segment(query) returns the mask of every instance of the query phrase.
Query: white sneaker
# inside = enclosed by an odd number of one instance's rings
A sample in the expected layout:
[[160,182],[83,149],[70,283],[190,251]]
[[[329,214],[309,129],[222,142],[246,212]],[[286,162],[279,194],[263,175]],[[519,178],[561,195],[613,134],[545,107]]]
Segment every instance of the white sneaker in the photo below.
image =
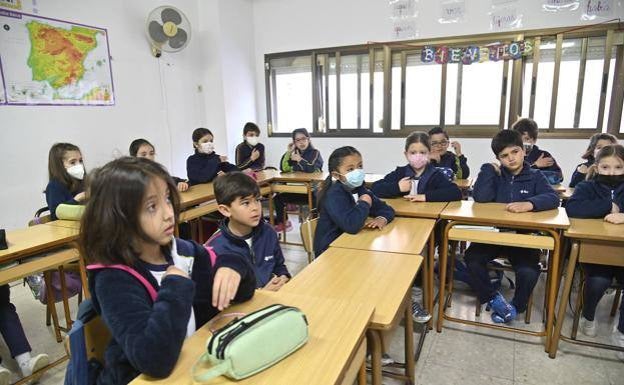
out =
[[9,385],[10,383],[11,376],[11,372],[6,368],[1,365],[0,366],[0,385]]
[[418,302],[422,301],[423,292],[421,287],[419,287],[413,286],[411,289],[411,296],[413,301],[418,301]]
[[[395,362],[395,360],[386,353],[383,353],[381,359],[381,366],[385,366],[396,363]],[[370,366],[372,357],[371,354],[368,354],[366,360],[368,366]]]
[[[43,368],[49,364],[49,356],[46,354],[39,354],[31,358],[27,366],[21,368],[23,378],[29,376],[33,373]],[[32,379],[30,383],[32,384],[37,382],[41,375],[39,375]]]
[[585,335],[589,337],[596,337],[597,333],[595,322],[596,321],[590,321],[581,316],[580,324],[581,332]]
[[[616,328],[612,334],[611,337],[612,344],[619,347],[624,348],[624,333],[621,332]],[[624,361],[624,352],[619,351],[615,353],[620,360]]]

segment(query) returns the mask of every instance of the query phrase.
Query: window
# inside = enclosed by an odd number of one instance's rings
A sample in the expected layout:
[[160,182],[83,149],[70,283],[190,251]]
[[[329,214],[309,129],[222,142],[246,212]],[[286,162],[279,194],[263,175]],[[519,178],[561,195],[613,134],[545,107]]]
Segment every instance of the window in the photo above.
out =
[[270,61],[270,68],[272,81],[271,88],[273,100],[273,106],[272,133],[289,133],[294,129],[300,127],[310,127],[312,123],[312,77],[310,56],[298,56],[291,58],[275,59]]
[[419,51],[406,57],[405,92],[405,125],[417,126],[421,125],[428,126],[435,126],[440,124],[441,90],[442,66],[434,63],[423,63],[421,60],[421,53]]

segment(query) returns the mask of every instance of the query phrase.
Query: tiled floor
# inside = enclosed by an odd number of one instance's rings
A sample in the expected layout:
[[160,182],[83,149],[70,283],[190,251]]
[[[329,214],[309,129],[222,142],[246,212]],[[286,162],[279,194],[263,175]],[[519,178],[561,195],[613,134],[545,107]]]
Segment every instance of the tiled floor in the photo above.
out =
[[[618,360],[614,352],[561,342],[557,358],[553,360],[545,353],[541,339],[517,333],[505,333],[490,329],[467,326],[455,323],[446,323],[442,333],[436,333],[434,329],[428,333],[416,369],[417,384],[521,384],[624,384],[624,363]],[[17,283],[12,289],[12,299],[18,310],[34,352],[47,352],[53,360],[65,353],[62,345],[56,343],[51,328],[45,328],[45,307],[35,300],[28,289]],[[599,336],[596,340],[608,343],[608,336],[618,318],[608,317],[613,294],[609,294],[601,301],[597,314]],[[307,255],[300,246],[283,245],[287,267],[294,275],[307,265]],[[452,312],[456,315],[474,320],[474,297],[467,292],[459,292],[453,297]],[[536,288],[532,323],[526,326],[522,320],[515,321],[516,326],[534,329],[541,327],[541,309],[544,293],[544,276]],[[40,384],[63,384],[65,363],[43,375]],[[397,332],[394,336],[389,353],[398,360],[403,360],[403,332]],[[3,363],[13,370],[14,364],[4,343],[0,341],[0,353],[4,359]],[[294,230],[288,233],[288,241],[299,241],[299,233],[296,221],[293,217]],[[568,333],[571,327],[570,312],[563,329]],[[480,320],[489,320],[489,313],[483,309]],[[384,384],[400,384],[401,382],[384,378]],[[508,299],[512,295],[508,289],[504,294]],[[76,307],[75,297],[72,302],[72,310]]]

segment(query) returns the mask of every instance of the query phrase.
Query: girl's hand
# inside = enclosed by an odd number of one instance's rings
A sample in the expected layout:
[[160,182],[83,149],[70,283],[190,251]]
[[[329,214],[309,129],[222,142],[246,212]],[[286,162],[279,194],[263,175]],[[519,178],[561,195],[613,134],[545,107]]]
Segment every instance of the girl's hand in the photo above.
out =
[[388,220],[384,217],[378,217],[365,224],[365,227],[368,228],[374,229],[376,228],[381,230],[382,228],[386,226]]
[[398,183],[399,190],[402,192],[409,192],[411,189],[411,185],[412,185],[410,177],[403,177]]
[[624,213],[611,213],[604,217],[604,221],[614,224],[624,224]]
[[412,202],[425,202],[426,200],[426,195],[424,194],[418,194],[414,195],[405,195],[404,198]]
[[234,299],[240,283],[241,277],[239,273],[232,269],[225,267],[221,267],[216,272],[213,283],[212,300],[212,305],[220,311],[229,306],[231,301]]
[[163,278],[170,275],[176,275],[181,276],[185,278],[189,278],[188,274],[182,270],[178,268],[174,265],[170,265],[167,269]]
[[580,173],[585,174],[587,174],[588,170],[588,167],[586,165],[582,164],[577,167],[577,171]]
[[86,197],[85,192],[82,192],[78,194],[73,198],[78,202],[82,202],[84,201]]
[[506,205],[506,210],[510,212],[516,213],[520,213],[532,211],[534,207],[532,203],[530,202],[514,202]]
[[184,182],[179,182],[177,185],[177,187],[178,191],[183,192],[187,191],[189,188],[189,187],[188,183]]
[[283,275],[278,277],[274,276],[263,288],[263,289],[271,291],[278,291],[289,279],[287,276]]

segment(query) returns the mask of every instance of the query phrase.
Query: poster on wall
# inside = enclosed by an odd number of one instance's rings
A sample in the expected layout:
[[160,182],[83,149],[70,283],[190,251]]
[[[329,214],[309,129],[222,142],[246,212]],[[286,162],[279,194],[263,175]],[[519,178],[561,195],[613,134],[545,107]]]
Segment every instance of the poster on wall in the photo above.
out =
[[457,23],[463,23],[465,20],[465,12],[466,14],[465,1],[463,0],[448,0],[440,3],[440,14],[438,22],[442,24]]
[[578,9],[580,5],[580,0],[543,0],[542,5],[542,9],[547,12],[571,11],[574,11]]
[[392,21],[392,37],[395,39],[413,39],[417,37],[419,33],[417,26],[416,20],[418,16],[417,0],[389,0],[388,3],[390,7],[390,18]]
[[497,31],[521,28],[522,26],[522,15],[519,11],[517,5],[517,1],[513,0],[492,0],[491,9],[489,13],[490,23],[490,30]]
[[605,19],[612,18],[614,15],[615,0],[583,0],[581,19],[584,20],[588,20]]
[[14,10],[21,10],[22,8],[22,4],[21,0],[0,0],[0,8],[6,8]]
[[3,80],[4,105],[98,105],[107,106],[114,105],[114,91],[107,30],[102,28],[28,14],[0,8],[0,74]]

